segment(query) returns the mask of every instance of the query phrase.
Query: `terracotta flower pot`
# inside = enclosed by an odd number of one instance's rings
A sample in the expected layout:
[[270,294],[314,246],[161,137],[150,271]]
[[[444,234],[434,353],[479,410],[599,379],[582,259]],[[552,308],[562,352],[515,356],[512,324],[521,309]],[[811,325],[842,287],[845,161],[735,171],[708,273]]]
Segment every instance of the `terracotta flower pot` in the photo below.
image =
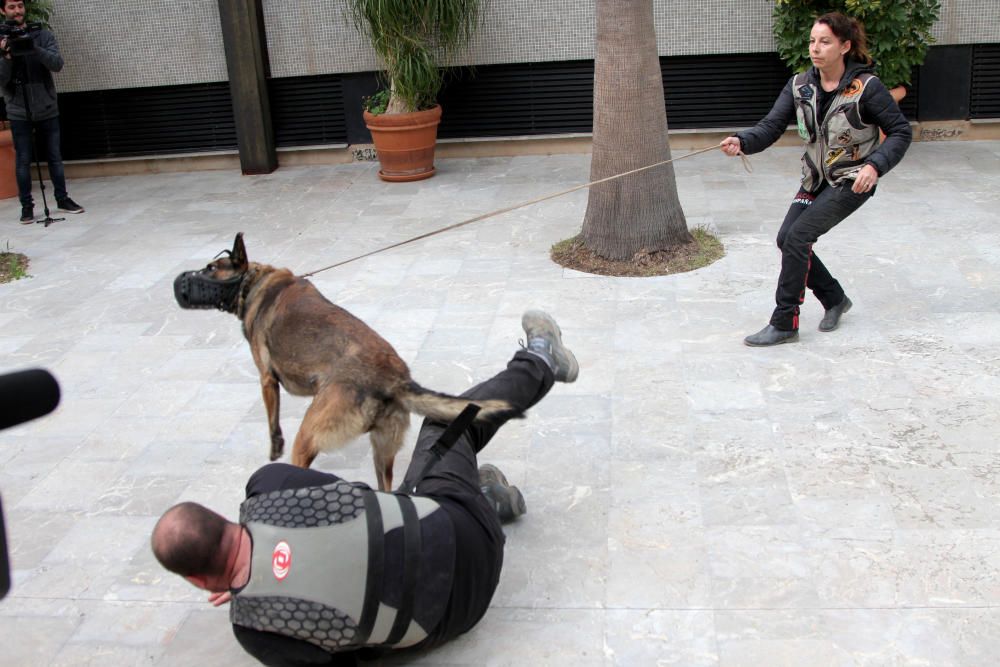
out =
[[15,172],[15,152],[13,144],[12,134],[10,129],[2,129],[0,132],[0,199],[10,198],[18,195],[18,191]]
[[394,114],[374,114],[364,111],[364,120],[371,133],[381,165],[379,176],[384,180],[394,182],[414,181],[429,178],[434,175],[435,170],[433,162],[437,131],[441,116],[441,108],[439,104],[432,109],[410,113]]

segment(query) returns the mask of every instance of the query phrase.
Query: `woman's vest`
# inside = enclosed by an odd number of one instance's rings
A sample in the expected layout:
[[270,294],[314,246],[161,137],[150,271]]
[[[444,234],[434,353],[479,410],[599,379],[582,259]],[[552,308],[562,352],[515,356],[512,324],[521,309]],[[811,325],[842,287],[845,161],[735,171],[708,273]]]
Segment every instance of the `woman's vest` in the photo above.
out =
[[830,104],[825,118],[819,119],[818,100],[819,87],[806,72],[795,76],[792,85],[799,135],[808,143],[802,158],[802,188],[809,192],[817,192],[824,182],[835,186],[854,179],[869,155],[878,147],[880,139],[878,126],[864,123],[860,110],[860,101],[866,87],[875,77],[869,73],[860,73],[843,89],[838,92]]
[[[421,627],[412,617],[422,550],[421,524],[431,525],[435,541],[453,546],[454,538],[450,520],[433,499],[377,492],[342,481],[322,486],[277,491],[248,498],[240,507],[240,521],[252,536],[251,572],[247,586],[233,593],[229,618],[232,624],[303,640],[332,652],[367,646],[405,647],[415,644],[427,637],[433,627]],[[398,609],[385,604],[382,586],[402,569],[402,593]],[[452,563],[445,564],[449,578],[435,586],[446,602],[450,593]],[[389,532],[402,526],[402,540],[386,540]]]

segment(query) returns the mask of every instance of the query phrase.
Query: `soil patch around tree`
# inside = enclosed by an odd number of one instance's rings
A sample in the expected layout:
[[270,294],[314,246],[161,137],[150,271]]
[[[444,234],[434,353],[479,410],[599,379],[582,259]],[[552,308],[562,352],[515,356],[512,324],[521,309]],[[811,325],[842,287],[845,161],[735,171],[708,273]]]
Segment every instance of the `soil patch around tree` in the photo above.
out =
[[693,242],[664,250],[639,252],[629,260],[610,260],[595,254],[585,246],[580,235],[565,240],[553,245],[550,255],[554,262],[566,268],[597,275],[625,277],[648,277],[688,272],[711,264],[725,255],[725,250],[721,242],[706,229],[699,227],[691,230]]
[[22,253],[9,252],[0,252],[0,284],[3,284],[24,278],[29,277],[27,271],[29,264],[29,258]]

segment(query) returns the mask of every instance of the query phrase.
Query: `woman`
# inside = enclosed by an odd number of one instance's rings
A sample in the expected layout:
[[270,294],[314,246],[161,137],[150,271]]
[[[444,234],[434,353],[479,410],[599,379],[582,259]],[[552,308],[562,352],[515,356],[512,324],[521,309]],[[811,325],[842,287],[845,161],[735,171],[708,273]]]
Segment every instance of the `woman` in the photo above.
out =
[[[796,119],[799,133],[807,145],[802,160],[802,182],[776,238],[783,257],[776,295],[776,306],[768,326],[743,340],[748,346],[768,346],[794,341],[798,339],[799,309],[808,286],[826,309],[818,330],[825,332],[833,331],[852,304],[843,289],[811,249],[816,240],[864,204],[874,194],[878,180],[901,160],[912,139],[910,125],[883,84],[873,75],[874,64],[867,51],[864,27],[856,20],[839,13],[827,13],[817,19],[810,33],[809,50],[814,67],[793,77],[788,82],[768,115],[752,128],[725,139],[719,146],[728,155],[759,153],[778,140],[792,121]],[[880,145],[880,128],[887,138]]]

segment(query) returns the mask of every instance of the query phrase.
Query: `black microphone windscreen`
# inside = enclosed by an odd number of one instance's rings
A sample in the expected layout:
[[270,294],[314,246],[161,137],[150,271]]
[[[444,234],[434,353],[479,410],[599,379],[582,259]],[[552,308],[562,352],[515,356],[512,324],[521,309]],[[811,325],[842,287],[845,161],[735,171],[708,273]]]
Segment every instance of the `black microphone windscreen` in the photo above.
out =
[[56,379],[47,371],[39,368],[0,375],[0,430],[23,423],[50,413],[58,406],[60,398],[60,389]]

